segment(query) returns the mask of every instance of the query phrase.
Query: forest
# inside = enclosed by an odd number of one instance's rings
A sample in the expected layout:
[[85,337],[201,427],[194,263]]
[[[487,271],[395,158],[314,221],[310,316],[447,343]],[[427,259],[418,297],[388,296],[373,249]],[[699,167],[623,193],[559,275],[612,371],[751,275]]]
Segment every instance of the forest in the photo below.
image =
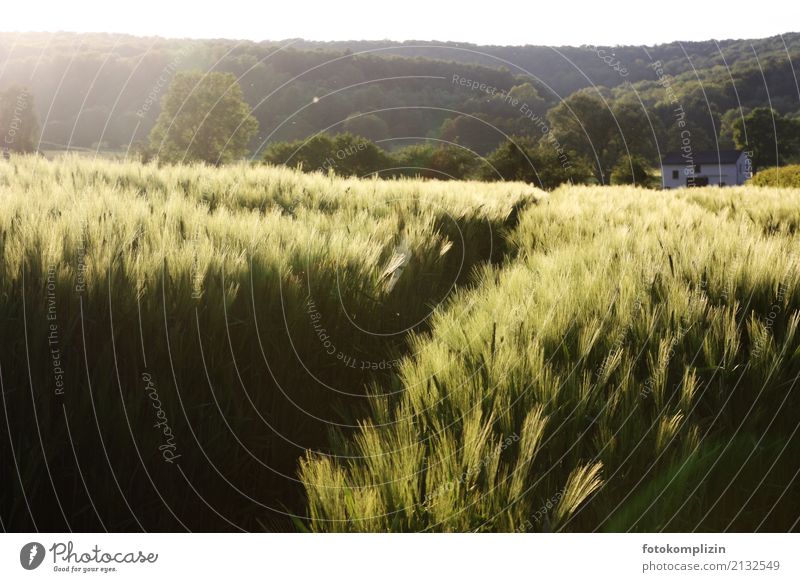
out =
[[451,43],[315,43],[306,41],[262,42],[219,40],[175,40],[104,34],[0,33],[0,61],[4,66],[0,91],[21,88],[31,96],[41,131],[36,140],[40,151],[86,150],[127,154],[144,150],[161,110],[161,103],[176,72],[194,70],[233,73],[259,127],[248,143],[246,156],[260,159],[272,145],[327,134],[354,133],[390,153],[408,146],[456,144],[478,159],[497,149],[512,136],[539,143],[557,136],[559,144],[546,147],[561,150],[586,163],[597,182],[607,183],[614,166],[633,155],[654,166],[666,150],[679,149],[688,130],[694,150],[752,148],[746,117],[756,109],[770,112],[761,141],[782,143],[783,151],[764,153],[761,166],[780,165],[798,160],[798,98],[800,90],[792,64],[800,59],[800,33],[764,39],[674,43],[650,47],[489,47]]

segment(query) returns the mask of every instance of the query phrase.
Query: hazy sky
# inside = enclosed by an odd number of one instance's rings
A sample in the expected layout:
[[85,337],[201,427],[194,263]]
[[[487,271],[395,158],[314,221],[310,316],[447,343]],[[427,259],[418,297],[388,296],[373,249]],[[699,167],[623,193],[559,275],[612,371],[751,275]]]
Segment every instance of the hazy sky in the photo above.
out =
[[260,0],[200,0],[181,2],[166,0],[41,0],[31,1],[11,0],[4,5],[0,31],[48,31],[109,32],[176,37],[276,40],[300,37],[315,40],[343,40],[366,39],[463,41],[481,44],[516,44],[572,45],[589,44],[654,44],[676,40],[697,40],[735,38],[759,38],[800,29],[800,3],[796,0],[732,0],[720,1],[698,0],[589,0],[518,0],[472,1],[396,0],[389,2],[374,0]]

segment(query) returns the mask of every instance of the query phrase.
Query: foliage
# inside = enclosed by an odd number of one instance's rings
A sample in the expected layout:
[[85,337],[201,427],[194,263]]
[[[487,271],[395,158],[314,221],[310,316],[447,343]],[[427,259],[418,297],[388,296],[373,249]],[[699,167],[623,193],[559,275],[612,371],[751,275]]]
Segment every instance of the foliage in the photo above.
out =
[[343,126],[345,131],[371,141],[379,141],[389,137],[388,126],[386,122],[380,117],[374,114],[368,114],[366,115],[358,114],[348,117],[345,121]]
[[438,178],[460,180],[469,179],[474,175],[475,169],[479,162],[475,153],[461,147],[455,146],[441,146],[434,149],[430,157],[428,169]]
[[749,181],[751,185],[759,186],[789,188],[800,188],[800,165],[790,165],[790,166],[767,168],[755,174]]
[[621,158],[633,154],[653,157],[656,150],[652,142],[652,130],[648,122],[646,112],[640,107],[621,101],[609,101],[601,95],[586,90],[573,94],[549,112],[548,117],[552,132],[565,148],[577,153],[584,161],[592,167],[596,179],[601,183],[608,183],[612,169]]
[[502,180],[528,182],[548,191],[564,183],[585,183],[591,176],[591,172],[582,160],[565,152],[561,152],[547,139],[538,144],[529,138],[516,137],[505,142],[487,157],[487,164],[483,170],[482,178],[487,181]]
[[265,150],[264,161],[274,165],[282,164],[309,172],[321,171],[346,176],[377,175],[384,178],[393,178],[402,176],[444,180],[467,180],[477,178],[487,181],[523,181],[548,190],[566,182],[583,183],[591,178],[591,171],[582,160],[563,151],[548,138],[538,142],[526,137],[517,137],[505,142],[485,158],[460,145],[440,144],[414,144],[388,153],[365,139],[347,134],[331,136],[321,134],[307,140],[273,143]]
[[639,156],[632,156],[621,159],[613,169],[610,177],[612,185],[636,185],[645,187],[652,185],[653,181],[650,172],[650,166],[647,160]]
[[733,125],[733,136],[736,146],[752,152],[751,158],[754,171],[784,164],[789,160],[800,156],[800,120],[793,119],[782,115],[773,109],[764,107],[758,107],[742,118],[737,118]]
[[[442,140],[465,147],[479,154],[486,154],[497,146],[503,138],[503,131],[497,127],[497,120],[481,113],[473,115],[460,115],[445,120],[440,129],[440,136]],[[522,120],[517,119],[517,123]]]
[[436,176],[437,172],[433,171],[429,171],[431,167],[431,159],[436,150],[435,146],[429,143],[417,143],[400,148],[394,151],[393,155],[399,168],[408,175],[417,175],[427,177],[432,177],[447,178],[440,174]]
[[393,178],[401,176],[429,178],[443,180],[464,180],[474,178],[481,163],[480,157],[462,147],[451,145],[414,144],[389,153],[364,138],[348,134],[338,134],[334,136],[320,134],[308,140],[300,140],[289,143],[278,142],[270,145],[265,152],[263,160],[274,165],[283,164],[310,172],[319,171],[326,173],[330,171],[338,175],[349,176],[364,176],[373,174],[385,178]]
[[372,174],[383,175],[386,171],[390,175],[395,162],[384,150],[362,137],[347,133],[334,135],[320,134],[306,140],[299,140],[292,142],[271,144],[264,153],[263,160],[274,165],[282,164],[309,172],[319,171],[325,173],[331,172],[337,175],[362,177]]
[[[574,136],[578,149],[605,179],[622,156],[641,155],[655,165],[659,153],[680,148],[687,134],[695,151],[733,148],[733,122],[754,108],[769,106],[784,115],[798,115],[797,88],[792,63],[800,61],[800,34],[794,33],[764,39],[662,44],[643,51],[641,47],[471,47],[447,43],[415,44],[376,42],[317,43],[300,41],[287,48],[247,41],[150,39],[92,34],[0,33],[0,54],[6,55],[1,87],[24,83],[37,98],[40,118],[48,120],[41,131],[45,146],[127,150],[130,143],[145,142],[160,112],[159,102],[175,72],[195,69],[234,73],[267,141],[290,141],[309,138],[323,131],[358,130],[354,115],[370,111],[386,124],[386,137],[457,139],[459,144],[485,156],[511,134],[539,139],[541,126],[525,112],[530,111],[540,119],[575,92],[587,88],[604,95],[619,121],[621,132],[612,121],[604,135],[613,137],[609,155],[596,160],[580,127]],[[453,78],[473,80],[486,87],[484,91],[455,83]],[[368,138],[383,139],[382,124],[373,121]],[[626,71],[607,65],[599,51],[613,55]],[[41,73],[31,77],[30,68],[34,57]],[[606,122],[605,105],[595,113],[598,120]],[[678,108],[686,114],[680,127],[676,117]],[[349,117],[353,126],[339,127]],[[617,111],[617,102],[630,109]],[[597,148],[606,145],[593,139]]]
[[429,144],[416,144],[399,149],[391,154],[398,169],[395,175],[429,178],[441,180],[467,180],[475,177],[482,162],[478,155],[464,147],[458,145],[440,144],[436,146]]
[[163,100],[161,113],[150,135],[151,154],[164,162],[172,163],[201,161],[213,165],[239,160],[246,155],[249,142],[258,130],[258,123],[252,115],[235,76],[229,73],[212,72],[206,74],[198,72],[181,72],[175,75]]

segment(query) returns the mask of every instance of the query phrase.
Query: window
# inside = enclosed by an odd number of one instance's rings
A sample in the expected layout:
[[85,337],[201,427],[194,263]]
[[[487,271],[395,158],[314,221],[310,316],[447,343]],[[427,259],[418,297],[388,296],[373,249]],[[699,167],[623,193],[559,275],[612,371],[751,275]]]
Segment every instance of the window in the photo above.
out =
[[677,170],[673,170],[672,173],[672,179],[677,180],[679,177],[679,171]]

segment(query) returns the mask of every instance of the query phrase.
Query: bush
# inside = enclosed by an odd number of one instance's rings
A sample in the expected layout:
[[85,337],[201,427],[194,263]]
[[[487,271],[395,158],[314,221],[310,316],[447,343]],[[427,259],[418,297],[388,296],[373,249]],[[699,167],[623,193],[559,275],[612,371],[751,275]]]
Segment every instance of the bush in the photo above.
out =
[[646,187],[650,186],[653,182],[652,177],[649,173],[649,164],[645,159],[639,156],[625,156],[614,167],[610,176],[612,185],[636,185]]
[[324,133],[309,139],[276,143],[269,146],[263,157],[264,161],[276,165],[286,165],[308,172],[321,171],[346,176],[363,176],[374,174],[387,178],[402,176],[449,180],[520,181],[529,183],[544,189],[552,189],[564,183],[585,184],[593,175],[584,161],[546,141],[538,143],[527,137],[517,137],[502,144],[485,159],[466,148],[457,145],[414,144],[389,153],[368,140],[352,134],[341,134],[331,137]]
[[516,137],[504,143],[488,156],[487,165],[483,170],[482,179],[489,181],[505,180],[510,181],[522,181],[533,184],[544,189],[553,189],[564,183],[585,183],[591,176],[591,170],[580,160],[547,142],[537,144],[529,138]]
[[383,172],[396,165],[394,160],[382,149],[365,138],[348,133],[342,133],[332,137],[326,134],[320,134],[306,140],[275,143],[268,147],[263,157],[264,161],[276,165],[285,165],[309,172],[319,171],[325,173],[331,172],[341,176],[363,176]]
[[475,176],[481,159],[463,147],[448,145],[434,146],[430,144],[418,144],[405,147],[395,152],[393,156],[398,168],[396,174],[412,177],[418,177],[445,180],[466,180]]
[[756,173],[749,181],[750,184],[758,186],[783,187],[789,187],[800,188],[800,165],[791,165],[781,167],[766,169]]

